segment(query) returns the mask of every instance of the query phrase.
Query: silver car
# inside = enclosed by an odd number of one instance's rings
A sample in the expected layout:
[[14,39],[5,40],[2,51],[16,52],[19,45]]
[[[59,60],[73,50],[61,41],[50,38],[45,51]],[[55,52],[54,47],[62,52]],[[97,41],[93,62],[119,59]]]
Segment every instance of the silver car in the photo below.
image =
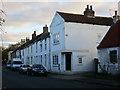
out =
[[19,73],[26,73],[28,67],[30,67],[30,65],[28,65],[22,64],[19,68]]

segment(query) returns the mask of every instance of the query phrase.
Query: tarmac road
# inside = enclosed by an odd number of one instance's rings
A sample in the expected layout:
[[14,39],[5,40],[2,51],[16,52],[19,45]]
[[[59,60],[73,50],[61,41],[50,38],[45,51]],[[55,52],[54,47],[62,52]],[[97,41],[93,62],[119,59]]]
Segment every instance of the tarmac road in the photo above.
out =
[[29,76],[22,74],[20,74],[16,71],[10,71],[9,69],[3,68],[2,71],[2,87],[3,89],[12,88],[108,88],[110,87],[100,85],[88,84],[76,82],[72,81],[62,80],[54,78],[50,78],[49,75],[47,77],[41,76],[36,76],[32,77],[34,76]]

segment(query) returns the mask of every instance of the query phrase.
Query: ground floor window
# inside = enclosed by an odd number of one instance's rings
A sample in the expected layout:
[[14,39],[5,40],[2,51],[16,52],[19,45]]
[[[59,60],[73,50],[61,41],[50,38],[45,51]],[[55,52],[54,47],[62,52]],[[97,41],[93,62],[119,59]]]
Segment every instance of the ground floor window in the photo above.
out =
[[53,64],[56,65],[58,64],[58,55],[53,55]]
[[41,65],[42,63],[42,54],[40,59],[41,61]]
[[81,64],[82,64],[82,58],[80,56],[78,59],[78,63]]
[[110,63],[117,63],[117,50],[113,50],[111,51],[110,52]]
[[47,64],[47,60],[46,62],[47,58],[46,53],[45,55],[45,67]]

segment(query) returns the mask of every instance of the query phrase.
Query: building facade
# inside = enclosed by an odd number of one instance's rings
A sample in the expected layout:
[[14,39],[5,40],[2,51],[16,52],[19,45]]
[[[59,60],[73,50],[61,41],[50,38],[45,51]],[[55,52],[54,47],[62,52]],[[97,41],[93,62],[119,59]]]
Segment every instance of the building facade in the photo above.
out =
[[92,10],[92,6],[91,5],[89,10],[89,5],[87,5],[87,7],[85,11],[84,10],[84,15],[79,14],[75,14],[60,12],[56,12],[55,16],[54,17],[50,26],[50,32],[51,40],[50,38],[51,46],[51,71],[56,72],[64,72],[68,71],[76,73],[79,72],[94,72],[95,69],[94,64],[94,58],[98,57],[97,56],[97,50],[96,48],[99,43],[102,39],[105,34],[106,34],[108,30],[107,29],[111,26],[112,22],[112,18],[104,17],[99,17],[95,16],[95,12]]
[[98,71],[101,73],[117,74],[120,74],[120,20],[117,21],[117,22],[112,25],[108,32],[105,36],[103,40],[102,40],[100,44],[97,48],[98,48],[98,53],[99,67]]
[[43,27],[43,33],[40,34],[36,36],[36,31],[34,31],[34,33],[32,35],[32,39],[30,40],[26,38],[26,40],[27,42],[19,47],[12,53],[14,58],[17,57],[21,58],[21,60],[22,60],[24,64],[30,64],[28,65],[37,64],[42,64],[49,72],[50,68],[50,36],[49,34],[47,25]]

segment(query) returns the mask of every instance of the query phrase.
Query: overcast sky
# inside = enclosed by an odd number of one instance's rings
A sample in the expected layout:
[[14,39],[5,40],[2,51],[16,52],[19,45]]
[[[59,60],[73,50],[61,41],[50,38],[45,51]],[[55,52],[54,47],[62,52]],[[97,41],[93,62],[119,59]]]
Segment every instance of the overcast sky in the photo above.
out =
[[[42,31],[43,26],[46,24],[49,26],[54,16],[56,11],[59,11],[71,13],[83,14],[83,13],[85,9],[87,4],[92,5],[96,16],[102,16],[111,17],[114,15],[114,11],[118,9],[118,4],[119,0],[9,0],[9,3],[8,0],[1,0],[2,3],[0,3],[0,9],[3,9],[5,12],[7,16],[3,15],[1,16],[5,18],[6,22],[3,24],[2,28],[6,33],[0,32],[0,37],[2,37],[3,43],[4,45],[8,44],[17,43],[15,42],[20,42],[20,40],[25,38],[28,37],[31,39],[31,34],[36,30],[38,36]],[[1,38],[0,41],[1,43]],[[23,2],[20,2],[21,1]]]

